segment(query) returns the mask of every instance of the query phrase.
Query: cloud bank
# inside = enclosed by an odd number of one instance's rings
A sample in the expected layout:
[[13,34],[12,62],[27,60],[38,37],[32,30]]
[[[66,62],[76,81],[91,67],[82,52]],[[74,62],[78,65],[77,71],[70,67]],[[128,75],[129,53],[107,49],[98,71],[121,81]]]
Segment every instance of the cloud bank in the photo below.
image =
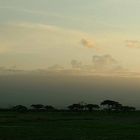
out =
[[112,57],[111,55],[107,54],[105,55],[94,55],[92,58],[92,60],[90,64],[86,65],[81,62],[76,60],[72,60],[71,63],[73,69],[80,69],[78,70],[84,71],[86,70],[88,72],[100,72],[98,73],[102,72],[100,73],[104,72],[102,73],[111,72],[120,72],[124,71],[123,67],[119,64],[117,60]]
[[108,55],[104,55],[98,56],[100,55],[94,55],[92,60],[94,67],[95,70],[98,71],[108,72],[111,71],[115,72],[118,71],[123,70],[122,66],[117,62],[118,61],[114,59],[111,55],[107,54]]
[[125,41],[126,47],[131,48],[135,48],[133,49],[137,48],[140,48],[140,41],[136,40],[127,40]]

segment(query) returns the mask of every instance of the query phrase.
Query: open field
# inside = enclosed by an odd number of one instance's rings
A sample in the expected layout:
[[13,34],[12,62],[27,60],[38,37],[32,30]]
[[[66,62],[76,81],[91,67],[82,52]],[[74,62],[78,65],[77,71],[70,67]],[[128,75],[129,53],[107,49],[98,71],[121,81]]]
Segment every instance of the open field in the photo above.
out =
[[0,140],[139,140],[140,138],[140,112],[125,112],[121,113],[113,112],[77,112],[29,112],[25,113],[5,112],[0,112]]

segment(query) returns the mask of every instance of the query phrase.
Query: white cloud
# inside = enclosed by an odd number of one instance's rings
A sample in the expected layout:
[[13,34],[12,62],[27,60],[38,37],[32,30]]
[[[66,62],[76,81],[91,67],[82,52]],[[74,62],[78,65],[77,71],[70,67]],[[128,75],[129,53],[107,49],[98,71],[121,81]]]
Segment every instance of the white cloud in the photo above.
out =
[[112,56],[107,54],[108,55],[100,55],[102,56],[97,55],[93,56],[93,61],[94,69],[97,71],[101,71],[105,72],[114,71],[112,72],[123,70],[122,66],[120,66],[120,64],[116,61],[118,60],[115,60]]
[[83,38],[81,41],[82,45],[87,48],[96,48],[95,42],[88,39]]
[[76,60],[72,60],[71,63],[73,69],[78,69],[82,71],[91,72],[95,72],[100,73],[100,72],[102,73],[111,72],[115,73],[113,72],[122,72],[124,71],[123,67],[119,64],[117,60],[112,57],[111,55],[107,54],[105,55],[94,55],[92,59],[92,63],[87,65],[88,64],[84,64],[81,62]]
[[140,41],[136,40],[127,40],[125,41],[126,47],[131,48],[140,48]]

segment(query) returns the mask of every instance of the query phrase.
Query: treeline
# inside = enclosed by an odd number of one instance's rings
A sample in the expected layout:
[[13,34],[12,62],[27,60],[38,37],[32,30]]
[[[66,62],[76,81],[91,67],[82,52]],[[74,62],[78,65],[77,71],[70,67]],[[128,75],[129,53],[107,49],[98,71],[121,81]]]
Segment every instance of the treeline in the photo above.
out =
[[68,105],[69,110],[76,111],[87,111],[85,110],[92,111],[100,110],[111,111],[135,111],[136,109],[135,107],[129,106],[125,106],[121,104],[118,102],[110,100],[104,100],[104,101],[99,104],[101,105],[93,104],[79,104],[81,103],[77,104],[73,104],[69,106]]
[[50,112],[55,111],[76,111],[74,112],[81,111],[90,111],[88,112],[95,111],[102,111],[100,110],[109,111],[121,111],[125,112],[130,111],[135,111],[136,109],[135,107],[129,106],[124,106],[118,102],[110,100],[104,100],[104,101],[99,104],[101,105],[93,104],[89,104],[85,103],[81,102],[83,103],[72,104],[66,107],[68,108],[64,109],[58,109],[53,106],[49,105],[37,104],[32,104],[29,109],[25,106],[21,105],[17,105],[10,108],[4,109],[0,109],[0,111],[5,111],[3,110],[8,111],[6,110],[13,111],[21,112],[34,111],[38,111],[36,112],[43,111],[52,111]]

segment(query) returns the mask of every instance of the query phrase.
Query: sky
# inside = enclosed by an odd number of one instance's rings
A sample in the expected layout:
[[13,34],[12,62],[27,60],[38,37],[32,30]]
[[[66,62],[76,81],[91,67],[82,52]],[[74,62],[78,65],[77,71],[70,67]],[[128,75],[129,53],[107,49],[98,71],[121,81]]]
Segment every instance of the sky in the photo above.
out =
[[97,104],[106,99],[110,99],[118,101],[127,105],[131,105],[140,108],[139,98],[140,88],[139,84],[140,82],[140,30],[140,1],[138,0],[0,0],[0,90],[0,106],[9,106],[17,104],[21,104],[28,105],[38,103],[48,104],[63,107],[69,104],[83,101],[89,103],[97,103]]
[[117,101],[126,106],[127,105],[137,107],[135,108],[140,109],[140,101],[139,103],[140,95],[140,85],[139,87],[140,79],[138,78],[134,78],[126,77],[128,78],[120,77],[110,77],[88,76],[64,76],[56,75],[58,76],[50,75],[52,76],[36,75],[18,75],[14,76],[12,75],[10,76],[0,76],[0,106],[3,107],[9,107],[20,104],[24,105],[29,106],[32,104],[36,104],[53,105],[54,107],[61,108],[65,108],[69,105],[76,103],[84,102],[85,103],[99,104],[104,100],[108,100],[106,99]]
[[139,35],[140,27],[140,19],[139,15],[140,11],[140,1],[136,0],[88,0],[38,0],[0,0],[0,66],[9,67],[15,66],[21,69],[35,69],[39,68],[44,69],[56,65],[60,65],[66,68],[71,68],[71,60],[76,60],[84,65],[92,65],[94,56],[98,56],[102,58],[108,56],[117,62],[122,68],[135,72],[139,72],[140,68],[140,39]]

